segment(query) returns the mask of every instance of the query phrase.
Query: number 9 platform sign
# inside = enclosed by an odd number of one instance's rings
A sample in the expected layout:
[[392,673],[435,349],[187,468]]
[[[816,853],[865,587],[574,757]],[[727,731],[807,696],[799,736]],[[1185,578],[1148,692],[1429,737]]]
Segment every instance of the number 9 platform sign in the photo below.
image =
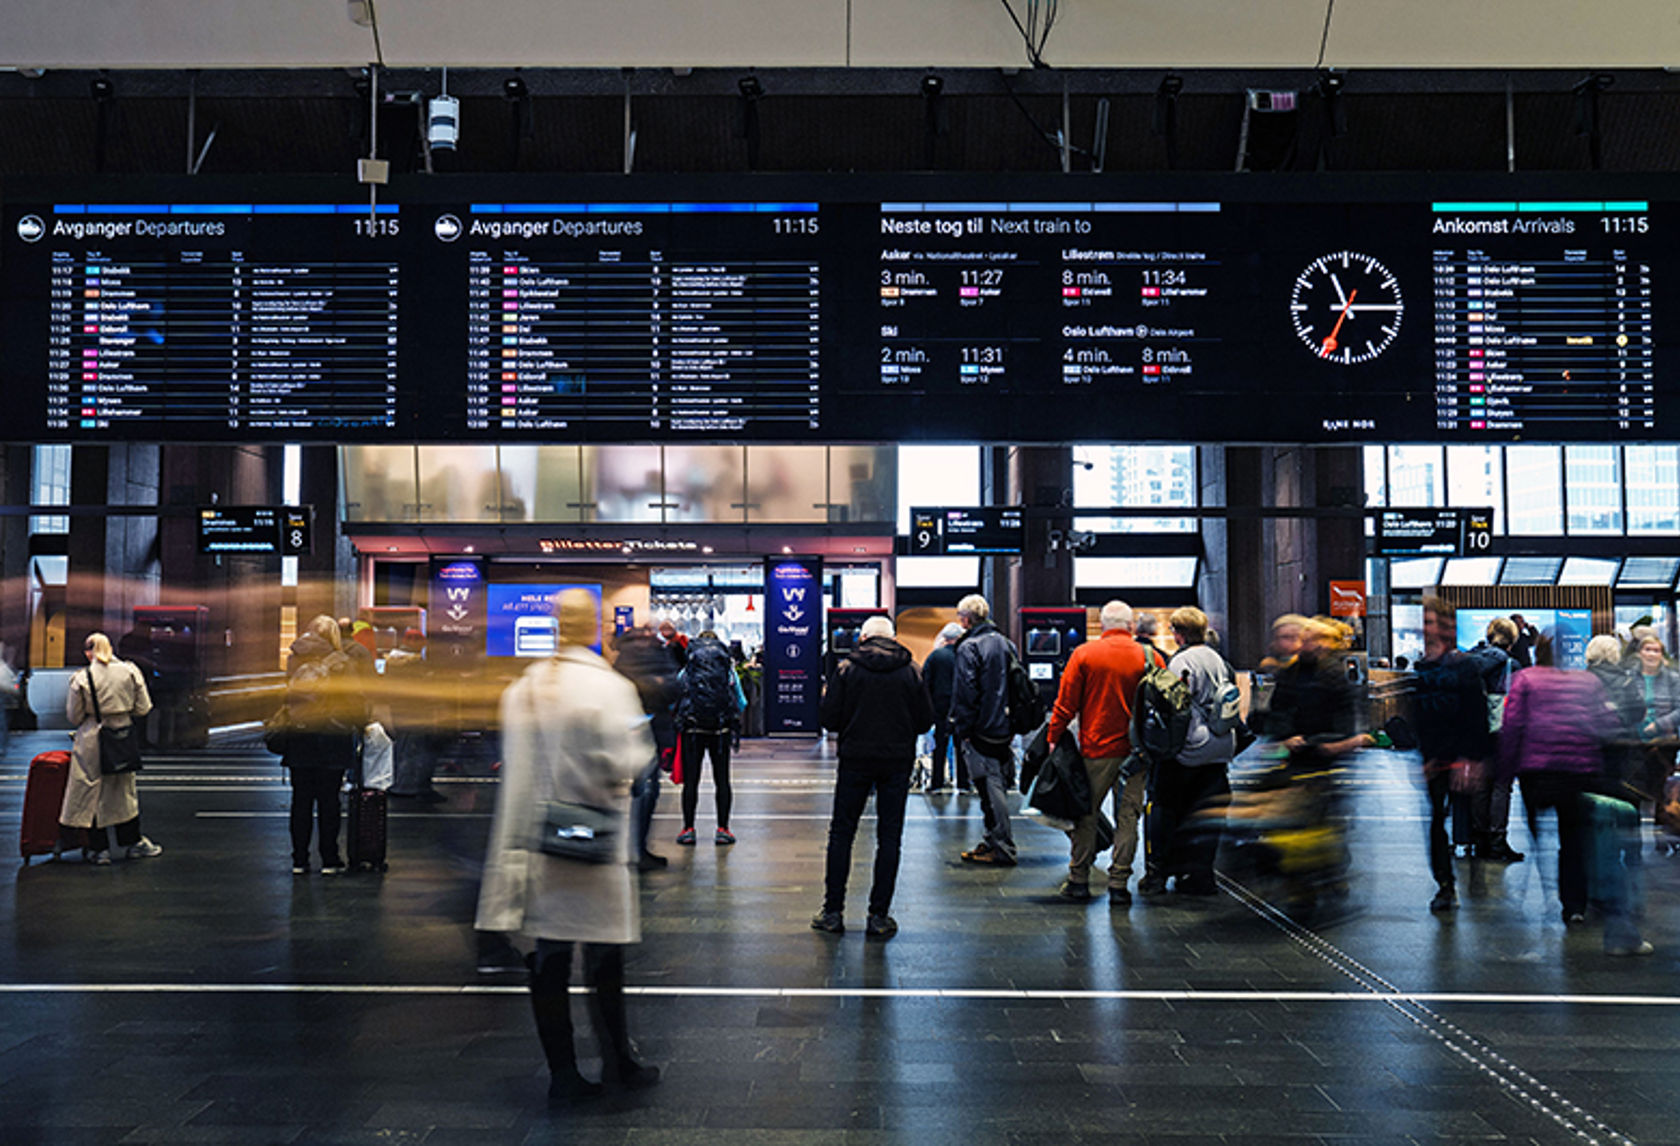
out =
[[823,581],[821,557],[765,558],[764,648],[766,732],[770,735],[814,735],[820,731],[819,709],[822,684]]

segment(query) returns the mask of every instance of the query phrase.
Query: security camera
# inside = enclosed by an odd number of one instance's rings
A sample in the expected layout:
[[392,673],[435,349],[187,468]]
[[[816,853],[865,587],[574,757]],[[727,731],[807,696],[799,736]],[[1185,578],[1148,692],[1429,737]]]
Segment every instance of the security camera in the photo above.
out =
[[430,100],[428,104],[428,141],[432,150],[455,150],[458,141],[460,116],[460,104],[457,98],[447,95],[441,95]]

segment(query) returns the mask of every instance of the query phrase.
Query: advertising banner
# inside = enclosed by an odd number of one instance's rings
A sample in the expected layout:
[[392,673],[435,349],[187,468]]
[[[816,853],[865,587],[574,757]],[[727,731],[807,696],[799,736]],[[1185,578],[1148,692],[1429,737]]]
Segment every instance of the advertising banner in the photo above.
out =
[[765,584],[764,637],[766,734],[816,734],[820,731],[819,708],[822,685],[821,635],[823,631],[823,581],[821,557],[765,558]]
[[[488,585],[485,595],[486,607],[485,652],[492,657],[540,658],[553,655],[558,649],[558,619],[555,612],[555,598],[567,589],[581,589],[595,597],[597,612],[600,608],[601,588],[600,584],[517,583]],[[602,651],[598,638],[590,646],[597,654]]]
[[434,558],[430,561],[428,619],[431,659],[447,658],[452,661],[477,660],[484,654],[487,602],[486,565],[482,558],[463,557],[443,559]]

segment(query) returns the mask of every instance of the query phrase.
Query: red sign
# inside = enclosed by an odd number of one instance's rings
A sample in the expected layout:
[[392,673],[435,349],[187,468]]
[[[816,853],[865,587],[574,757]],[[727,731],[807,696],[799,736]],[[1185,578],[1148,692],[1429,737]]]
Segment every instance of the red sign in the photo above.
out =
[[1331,581],[1329,591],[1330,615],[1334,617],[1364,617],[1366,613],[1366,584],[1362,581]]

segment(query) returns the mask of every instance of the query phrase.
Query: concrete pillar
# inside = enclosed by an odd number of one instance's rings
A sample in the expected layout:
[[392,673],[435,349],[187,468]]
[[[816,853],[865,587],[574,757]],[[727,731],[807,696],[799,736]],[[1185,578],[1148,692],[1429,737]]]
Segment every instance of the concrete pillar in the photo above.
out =
[[[1074,602],[1072,556],[1063,544],[1051,549],[1051,533],[1056,532],[1064,539],[1073,522],[1070,515],[1055,513],[1045,516],[1038,512],[1029,514],[1026,544],[1017,568],[1016,590],[1010,595],[1007,630],[1013,631],[1019,608],[1029,606],[1060,606]],[[1016,504],[1025,505],[1031,512],[1071,507],[1071,451],[1065,447],[1019,447],[1010,451],[1012,496]]]

